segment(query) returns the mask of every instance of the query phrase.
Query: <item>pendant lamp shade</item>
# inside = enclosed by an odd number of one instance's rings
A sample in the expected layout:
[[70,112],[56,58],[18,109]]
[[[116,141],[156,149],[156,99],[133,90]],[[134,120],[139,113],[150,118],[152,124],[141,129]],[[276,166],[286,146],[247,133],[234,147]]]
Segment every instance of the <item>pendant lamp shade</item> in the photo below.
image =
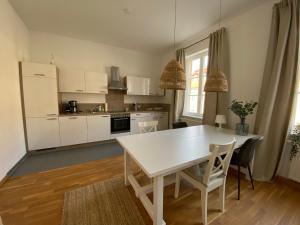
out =
[[228,92],[228,83],[227,79],[225,75],[222,71],[216,71],[218,72],[214,72],[209,75],[208,76],[205,84],[204,91],[207,92]]
[[186,89],[186,80],[183,66],[177,61],[174,59],[173,59],[166,65],[163,72],[161,76],[160,83],[160,88],[165,89],[184,90]]

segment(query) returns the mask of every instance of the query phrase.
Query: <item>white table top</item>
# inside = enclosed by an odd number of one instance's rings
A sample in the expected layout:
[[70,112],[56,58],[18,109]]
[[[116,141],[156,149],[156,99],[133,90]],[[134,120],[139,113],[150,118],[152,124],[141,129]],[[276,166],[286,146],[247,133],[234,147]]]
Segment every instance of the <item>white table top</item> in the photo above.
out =
[[235,134],[233,130],[222,129],[221,131],[214,127],[202,125],[201,126],[197,126],[185,128],[160,131],[156,132],[132,135],[128,136],[117,137],[117,140],[121,145],[149,177],[153,177],[161,175],[167,175],[181,169],[206,161],[210,155],[209,150],[209,144],[224,144],[230,142],[235,138],[237,142],[235,148],[239,147],[248,139],[256,136],[257,135],[240,136]]

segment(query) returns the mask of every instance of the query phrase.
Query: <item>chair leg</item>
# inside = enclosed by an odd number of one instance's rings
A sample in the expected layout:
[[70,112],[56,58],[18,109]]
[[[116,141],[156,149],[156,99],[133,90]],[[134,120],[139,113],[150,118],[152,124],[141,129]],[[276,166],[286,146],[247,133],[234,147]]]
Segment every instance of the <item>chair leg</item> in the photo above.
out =
[[179,195],[180,183],[180,174],[178,173],[176,173],[175,189],[175,191],[174,197],[177,199]]
[[224,212],[225,208],[225,186],[226,182],[225,179],[223,185],[219,187],[219,197],[220,211],[223,212]]
[[202,216],[202,221],[203,225],[207,225],[207,206],[208,196],[208,192],[205,190],[201,190],[201,200]]
[[253,191],[254,189],[254,184],[251,171],[250,166],[249,164],[248,166],[248,170],[251,182],[252,186]]
[[240,200],[240,167],[238,164],[238,200]]

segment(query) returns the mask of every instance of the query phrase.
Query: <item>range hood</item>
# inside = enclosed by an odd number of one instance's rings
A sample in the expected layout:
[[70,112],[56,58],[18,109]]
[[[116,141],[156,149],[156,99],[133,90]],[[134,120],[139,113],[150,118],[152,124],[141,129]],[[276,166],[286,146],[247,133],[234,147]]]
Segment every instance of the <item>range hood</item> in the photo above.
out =
[[108,89],[113,90],[127,90],[127,86],[126,88],[124,84],[121,80],[120,76],[119,67],[113,66],[111,68],[111,81],[108,87]]

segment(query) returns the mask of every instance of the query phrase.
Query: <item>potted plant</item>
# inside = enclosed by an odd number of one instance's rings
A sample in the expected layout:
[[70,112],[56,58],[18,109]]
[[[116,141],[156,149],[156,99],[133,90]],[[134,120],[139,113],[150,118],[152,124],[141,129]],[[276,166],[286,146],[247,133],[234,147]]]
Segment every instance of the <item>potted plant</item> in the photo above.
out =
[[290,152],[290,160],[292,160],[295,156],[296,158],[296,156],[300,150],[300,126],[298,125],[299,126],[295,126],[295,127],[291,133],[289,134],[288,139],[291,143],[292,146]]
[[246,121],[246,117],[251,114],[253,114],[255,107],[259,104],[256,102],[252,102],[254,101],[249,102],[245,101],[246,102],[242,101],[233,100],[229,109],[240,118],[240,123],[236,124],[236,134],[240,135],[244,135],[244,136],[248,135],[249,129],[249,125],[245,123]]

